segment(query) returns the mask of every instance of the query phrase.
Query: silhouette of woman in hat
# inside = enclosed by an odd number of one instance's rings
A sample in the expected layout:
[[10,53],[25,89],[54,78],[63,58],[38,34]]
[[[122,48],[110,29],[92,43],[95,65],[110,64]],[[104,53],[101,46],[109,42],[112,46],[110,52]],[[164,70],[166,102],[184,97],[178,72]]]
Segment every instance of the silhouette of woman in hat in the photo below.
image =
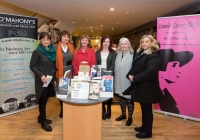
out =
[[193,53],[188,51],[185,51],[175,52],[171,49],[162,49],[164,50],[160,50],[159,55],[160,53],[160,58],[161,62],[160,64],[159,79],[160,87],[162,91],[161,98],[160,102],[159,103],[160,109],[167,112],[179,114],[179,110],[176,105],[177,105],[176,101],[168,90],[167,87],[168,84],[172,84],[178,82],[179,79],[181,75],[181,67],[185,65],[192,60],[193,56]]

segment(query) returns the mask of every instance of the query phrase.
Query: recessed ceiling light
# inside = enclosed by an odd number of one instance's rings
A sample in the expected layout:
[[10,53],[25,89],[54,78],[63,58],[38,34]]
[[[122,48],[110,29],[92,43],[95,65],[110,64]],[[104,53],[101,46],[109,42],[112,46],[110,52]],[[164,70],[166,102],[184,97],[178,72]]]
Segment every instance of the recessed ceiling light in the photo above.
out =
[[102,16],[101,18],[103,18]]
[[80,27],[80,29],[81,29],[81,28]]
[[111,11],[114,11],[114,8],[110,8]]
[[116,24],[118,24],[117,22]]
[[102,24],[101,26],[103,26]]
[[114,30],[114,28],[111,29]]
[[89,27],[92,28],[92,26]]
[[73,22],[71,23],[76,23],[74,22]]
[[129,14],[127,13],[131,13],[127,11],[126,13]]
[[93,32],[93,30],[90,31]]
[[88,19],[85,20],[88,21]]

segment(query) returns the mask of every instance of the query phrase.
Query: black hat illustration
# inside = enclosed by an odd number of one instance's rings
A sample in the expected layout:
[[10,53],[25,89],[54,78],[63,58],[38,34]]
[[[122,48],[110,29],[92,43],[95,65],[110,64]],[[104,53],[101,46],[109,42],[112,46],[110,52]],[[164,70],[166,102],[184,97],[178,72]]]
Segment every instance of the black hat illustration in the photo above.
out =
[[191,61],[194,55],[193,53],[189,51],[184,51],[176,52],[175,53],[173,49],[163,49],[159,51],[160,61],[160,70],[162,71],[166,71],[167,64],[170,62],[176,61],[180,62],[179,67],[181,67],[188,63],[190,61]]

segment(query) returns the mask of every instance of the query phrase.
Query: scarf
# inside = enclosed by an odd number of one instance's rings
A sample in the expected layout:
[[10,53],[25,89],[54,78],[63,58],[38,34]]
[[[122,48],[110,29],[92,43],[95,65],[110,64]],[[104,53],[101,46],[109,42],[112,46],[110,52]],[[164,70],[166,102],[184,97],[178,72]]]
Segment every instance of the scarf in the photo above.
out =
[[[63,59],[62,46],[60,42],[59,41],[56,53],[56,68],[58,69],[56,73],[56,78],[60,79],[61,78],[62,78],[64,74],[63,69]],[[69,50],[72,54],[73,56],[74,54],[74,50],[73,46],[69,43],[67,43],[67,45]]]
[[55,60],[56,54],[54,50],[53,51],[53,47],[50,43],[50,45],[48,45],[49,50],[48,50],[41,44],[39,44],[38,48],[40,51],[41,52],[51,61],[54,62]]

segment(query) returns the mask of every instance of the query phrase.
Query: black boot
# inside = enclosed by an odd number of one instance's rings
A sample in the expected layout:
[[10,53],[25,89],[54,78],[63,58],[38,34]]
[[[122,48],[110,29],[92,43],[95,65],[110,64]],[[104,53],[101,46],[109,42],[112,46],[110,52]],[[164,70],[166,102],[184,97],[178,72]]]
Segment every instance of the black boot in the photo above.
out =
[[126,121],[126,126],[130,126],[132,123],[132,118],[128,118],[127,123]]
[[107,103],[107,119],[110,119],[111,117],[111,108],[112,102],[112,98],[108,100]]
[[107,109],[107,119],[110,119],[111,117],[111,108],[109,106]]
[[141,127],[136,127],[134,128],[136,132],[142,132],[143,128]]
[[103,101],[102,106],[102,119],[105,120],[106,120],[106,115],[107,117],[106,112],[105,103]]
[[126,115],[124,116],[125,115],[121,115],[115,119],[117,120],[115,121],[120,121],[124,119],[126,119]]
[[124,99],[120,99],[120,108],[121,106],[122,115],[121,115],[115,119],[117,120],[115,121],[120,121],[124,119],[126,119],[126,100]]
[[41,128],[45,129],[44,130],[49,132],[52,131],[52,127],[49,125],[48,124],[46,120],[44,121],[42,121],[41,124]]
[[[38,117],[38,123],[41,123],[42,120],[41,119],[40,114]],[[53,123],[52,122],[52,120],[46,119],[46,122],[49,124]]]
[[61,102],[59,99],[61,108],[60,111],[59,118],[63,118],[63,105],[62,100]]

